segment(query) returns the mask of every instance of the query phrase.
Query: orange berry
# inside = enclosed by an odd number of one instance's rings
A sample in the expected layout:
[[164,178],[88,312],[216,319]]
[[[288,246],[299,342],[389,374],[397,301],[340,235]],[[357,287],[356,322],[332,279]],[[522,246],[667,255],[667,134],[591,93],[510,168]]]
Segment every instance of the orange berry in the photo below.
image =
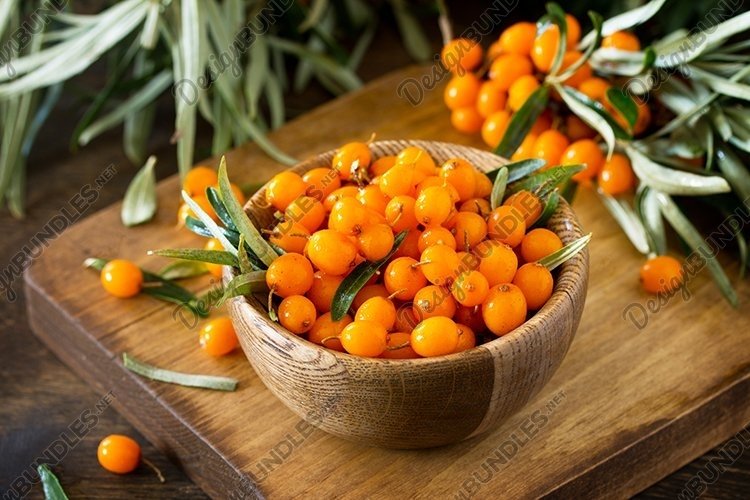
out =
[[632,33],[625,31],[618,31],[602,38],[601,48],[612,48],[625,51],[633,51],[635,52],[640,51],[641,47],[639,39]]
[[463,324],[457,323],[457,327],[459,336],[458,339],[458,343],[454,352],[455,353],[462,352],[475,347],[476,345],[476,339],[474,331],[468,326]]
[[135,296],[141,291],[144,279],[143,274],[139,267],[130,261],[122,259],[113,259],[104,265],[100,274],[100,280],[105,291],[114,296],[120,298],[127,298]]
[[458,324],[460,330],[460,325],[467,325],[473,332],[482,332],[487,330],[482,317],[480,306],[470,307],[459,306],[453,319]]
[[481,84],[477,76],[472,73],[466,73],[461,76],[453,76],[446,86],[443,94],[445,105],[451,110],[467,107],[474,106],[477,100],[480,90]]
[[522,292],[516,285],[510,284],[501,284],[492,288],[482,306],[482,315],[487,328],[497,336],[505,335],[525,322],[527,311],[527,307],[526,300]]
[[441,52],[441,60],[446,69],[453,73],[460,74],[470,71],[476,68],[482,63],[483,53],[482,47],[476,41],[465,38],[457,38],[447,43],[443,48]]
[[324,207],[328,213],[332,210],[334,204],[338,201],[344,198],[356,198],[359,190],[357,186],[351,185],[347,185],[349,186],[344,186],[337,189],[327,196],[323,202]]
[[581,28],[579,23],[577,19],[573,16],[569,14],[565,14],[567,32],[566,35],[566,47],[570,50],[577,45],[581,38]]
[[565,120],[566,124],[566,134],[571,140],[576,141],[582,139],[590,139],[596,136],[596,131],[590,127],[582,120],[573,114],[567,116]]
[[218,185],[218,176],[216,171],[211,168],[203,166],[198,166],[193,168],[186,174],[181,188],[188,193],[192,197],[199,195],[205,195],[207,188]]
[[425,249],[438,244],[447,246],[455,250],[456,248],[456,240],[451,231],[444,227],[438,226],[432,226],[425,229],[421,234],[419,238],[418,247],[421,254]]
[[511,86],[508,92],[508,106],[514,111],[520,110],[521,108],[534,91],[538,89],[540,85],[535,76],[531,75],[525,75],[518,78]]
[[491,212],[488,222],[488,233],[490,238],[501,243],[514,247],[520,244],[526,231],[526,225],[524,221],[524,216],[517,208],[510,206],[502,205]]
[[411,195],[414,191],[414,187],[416,183],[415,178],[415,168],[413,165],[399,164],[398,163],[381,176],[378,185],[379,190],[385,195],[392,198],[397,196],[406,195]]
[[394,232],[398,232],[409,229],[413,229],[417,227],[419,223],[416,218],[414,209],[416,202],[415,198],[405,195],[400,195],[392,198],[387,204],[385,210],[386,221],[390,225]]
[[511,195],[504,201],[503,205],[515,208],[522,217],[523,217],[526,228],[530,228],[539,218],[543,211],[543,204],[537,196],[530,192],[525,190],[522,190]]
[[513,280],[513,284],[517,286],[523,294],[529,310],[539,310],[548,301],[552,294],[554,285],[553,278],[549,270],[541,264],[537,263],[528,263],[521,266],[518,270]]
[[536,120],[530,131],[530,134],[537,136],[544,132],[548,130],[552,127],[552,114],[549,109],[545,109],[539,116]]
[[392,330],[396,319],[396,309],[392,300],[380,296],[376,296],[368,299],[356,309],[355,321],[369,321],[381,324],[387,330]]
[[431,357],[449,354],[454,352],[458,344],[458,328],[453,320],[445,317],[437,316],[426,319],[418,324],[411,333],[411,345],[415,352],[421,356],[426,357]]
[[347,180],[350,179],[353,173],[353,168],[363,169],[366,171],[369,167],[372,157],[369,147],[366,143],[358,142],[351,142],[338,149],[332,160],[332,168],[338,172],[341,179]]
[[[567,86],[578,87],[583,82],[591,78],[592,76],[592,70],[589,63],[585,62],[570,76],[564,82]],[[582,57],[582,53],[578,51],[572,50],[564,54],[561,66],[560,73],[562,73]]]
[[292,295],[301,295],[307,292],[313,284],[313,269],[310,261],[301,254],[293,253],[287,253],[275,259],[268,268],[266,272],[266,282],[270,290],[283,298]]
[[269,238],[270,242],[287,252],[303,254],[306,245],[310,235],[310,231],[304,226],[292,220],[284,220],[275,226]]
[[550,129],[540,134],[534,144],[533,151],[533,157],[542,159],[546,161],[548,166],[558,165],[562,157],[563,153],[570,144],[566,136],[556,130]]
[[345,235],[335,230],[328,229],[318,231],[310,236],[306,249],[307,255],[315,266],[320,270],[327,274],[334,275],[345,275],[355,264],[355,260],[357,256],[357,248],[354,242]]
[[356,199],[360,201],[365,207],[379,214],[384,214],[386,206],[389,200],[389,197],[385,196],[378,186],[374,185],[369,185],[359,189]]
[[386,298],[390,295],[384,284],[369,284],[362,287],[355,297],[352,306],[356,310],[367,300],[373,297],[381,297]]
[[530,55],[535,67],[540,71],[544,73],[548,73],[552,67],[553,62],[558,49],[558,45],[560,37],[559,28],[555,25],[549,25],[540,33],[536,37],[533,43]]
[[511,161],[518,161],[532,158],[534,145],[537,139],[537,135],[529,133],[523,140],[511,157]]
[[606,101],[606,93],[611,85],[607,80],[597,77],[591,77],[579,83],[578,88],[579,91],[591,99],[598,102],[603,103]]
[[525,262],[535,262],[545,257],[562,248],[563,244],[559,237],[553,232],[544,228],[539,228],[529,231],[524,237],[521,244],[521,254]]
[[585,169],[573,176],[573,180],[579,181],[589,180],[597,176],[604,164],[606,159],[603,153],[596,142],[590,139],[583,139],[572,143],[564,152],[561,159],[561,164],[566,165],[581,164],[585,165]]
[[396,160],[396,156],[384,156],[374,161],[370,166],[369,171],[372,177],[380,176],[388,170],[395,165]]
[[394,235],[390,227],[386,224],[374,224],[365,227],[360,233],[357,238],[357,245],[362,255],[369,261],[376,261],[385,257],[392,249],[394,242]]
[[441,316],[450,318],[455,314],[456,308],[456,304],[450,292],[445,288],[434,285],[429,285],[419,290],[416,294],[413,300],[412,305],[415,316],[420,322],[430,317]]
[[455,222],[452,231],[455,236],[455,245],[460,249],[467,251],[485,239],[488,229],[484,218],[479,214],[468,212],[458,212],[455,217]]
[[490,46],[487,50],[486,58],[489,62],[495,59],[503,53],[503,51],[501,46],[499,40],[495,40]]
[[486,277],[480,271],[472,270],[460,274],[453,283],[451,288],[451,292],[456,301],[462,305],[468,307],[476,306],[482,303],[485,299],[489,291],[489,283]]
[[330,312],[327,312],[318,317],[308,333],[308,340],[314,343],[344,353],[344,349],[339,339],[334,337],[339,337],[345,327],[352,322],[351,316],[346,315],[338,321],[333,321],[332,317]]
[[633,128],[634,135],[638,135],[644,132],[648,127],[651,121],[651,113],[650,109],[646,103],[635,100],[636,105],[638,110],[638,114],[636,122]]
[[306,190],[305,194],[314,198],[322,202],[326,197],[336,190],[340,188],[341,184],[341,180],[336,170],[325,167],[320,167],[312,169],[304,174],[302,178],[306,185]]
[[420,265],[415,259],[408,257],[399,257],[390,262],[387,266],[384,275],[384,284],[389,294],[399,300],[411,300],[419,290],[427,284],[427,280],[424,275]]
[[290,171],[283,171],[272,178],[265,189],[265,198],[268,203],[278,210],[283,211],[295,200],[300,196],[304,195],[307,188],[306,184],[300,175]]
[[201,348],[207,353],[212,356],[217,357],[223,356],[233,351],[238,345],[238,341],[236,333],[230,318],[226,317],[220,317],[210,321],[202,327],[199,337],[199,343]]
[[681,263],[676,259],[670,256],[663,255],[651,258],[640,268],[640,278],[643,288],[648,292],[653,294],[673,292],[683,285],[684,275]]
[[331,311],[333,299],[336,291],[343,280],[342,276],[333,276],[319,271],[314,273],[313,278],[313,283],[305,295],[314,305],[319,312],[323,313]]
[[461,251],[456,253],[459,259],[460,265],[459,269],[456,269],[457,273],[466,271],[471,270],[476,270],[479,268],[480,260],[474,253],[465,251]]
[[123,435],[112,434],[104,438],[100,443],[97,450],[97,456],[99,464],[105,469],[111,472],[119,474],[126,474],[132,472],[138,467],[141,457],[141,449],[138,443],[131,438]]
[[474,170],[475,182],[475,189],[472,198],[477,199],[488,198],[492,191],[493,183],[490,179],[485,173],[478,170]]
[[407,234],[402,243],[394,254],[394,258],[403,257],[410,257],[418,260],[421,254],[419,247],[419,240],[422,232],[417,229],[410,229]]
[[280,324],[291,332],[298,335],[305,333],[312,328],[317,317],[316,307],[311,300],[304,296],[300,295],[293,295],[283,299],[278,308],[278,316]]
[[476,247],[475,252],[480,261],[478,270],[486,277],[490,287],[504,283],[510,283],[518,268],[518,258],[512,249],[507,245],[491,240],[487,240]]
[[416,315],[414,313],[411,303],[404,303],[398,308],[395,326],[394,325],[394,330],[398,332],[406,332],[410,333],[419,322]]
[[451,122],[454,128],[458,131],[467,134],[473,134],[479,132],[482,127],[483,119],[474,106],[467,106],[452,111],[451,116]]
[[490,79],[496,83],[499,90],[503,91],[507,91],[516,80],[522,76],[533,74],[533,65],[527,56],[511,53],[501,55],[493,61],[490,67],[489,74]]
[[606,193],[612,195],[616,195],[624,193],[632,189],[635,184],[635,177],[628,157],[619,153],[614,153],[609,161],[606,161],[598,175],[598,186]]
[[315,198],[307,196],[301,196],[292,202],[287,208],[284,213],[284,218],[298,223],[304,227],[310,232],[316,231],[322,224],[326,217],[326,212],[321,202]]
[[367,223],[368,219],[368,213],[367,209],[360,201],[355,198],[345,197],[335,203],[332,208],[328,220],[328,228],[346,235],[357,235]]
[[460,158],[450,158],[441,165],[439,174],[442,179],[454,187],[458,193],[459,201],[463,201],[474,196],[476,185],[475,168],[467,161]]
[[460,262],[456,253],[453,249],[445,245],[435,245],[427,248],[422,252],[420,260],[420,267],[425,278],[434,285],[448,285],[453,279]]
[[477,110],[482,117],[486,118],[495,112],[502,110],[505,106],[507,98],[506,91],[502,89],[500,84],[495,81],[492,80],[482,83],[479,89],[476,101]]
[[500,36],[499,41],[500,47],[504,53],[512,53],[527,56],[530,54],[536,35],[536,27],[534,23],[528,22],[518,22],[505,29]]
[[415,205],[415,215],[418,221],[425,226],[440,225],[447,220],[454,208],[454,203],[450,191],[442,186],[432,186],[425,189],[418,195]]
[[396,333],[392,333],[388,336],[387,349],[381,354],[380,358],[391,359],[413,359],[421,357],[409,346],[411,334],[406,332],[398,332]]
[[344,349],[350,354],[367,357],[377,357],[387,348],[387,330],[379,323],[368,321],[355,321],[344,328],[339,338]]
[[484,142],[493,149],[497,147],[504,136],[511,118],[510,112],[504,110],[493,113],[485,120],[481,128],[481,135]]
[[412,166],[418,171],[426,175],[435,175],[436,165],[432,157],[423,149],[416,146],[410,146],[400,151],[396,158],[396,164]]

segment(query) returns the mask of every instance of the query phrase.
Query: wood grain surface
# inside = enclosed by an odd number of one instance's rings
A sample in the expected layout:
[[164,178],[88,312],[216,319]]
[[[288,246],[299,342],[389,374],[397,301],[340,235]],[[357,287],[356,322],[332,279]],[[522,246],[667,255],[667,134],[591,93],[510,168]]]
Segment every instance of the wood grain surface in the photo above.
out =
[[[590,192],[581,192],[574,205],[585,230],[595,233],[591,248],[591,284],[582,323],[565,361],[547,386],[526,407],[489,435],[452,446],[426,451],[391,451],[362,447],[311,429],[268,393],[240,353],[221,360],[208,359],[197,349],[196,326],[182,324],[175,309],[143,296],[123,302],[104,295],[95,276],[79,268],[86,256],[126,257],[155,270],[162,262],[144,256],[153,247],[200,245],[199,238],[173,228],[177,202],[177,179],[171,178],[159,185],[160,209],[155,223],[127,231],[118,224],[119,205],[114,205],[68,230],[35,263],[27,277],[29,316],[35,330],[56,354],[101,392],[114,388],[119,396],[113,404],[151,440],[177,462],[210,495],[223,498],[235,492],[282,497],[367,496],[516,497],[549,494],[564,497],[624,496],[636,493],[737,432],[750,421],[750,350],[747,307],[750,289],[745,282],[737,284],[743,309],[731,310],[705,275],[691,281],[689,297],[675,296],[640,330],[622,316],[629,304],[648,304],[636,281],[641,259]],[[413,106],[396,96],[396,88],[405,76],[420,77],[426,70],[415,67],[384,78],[363,91],[338,100],[296,120],[273,135],[278,144],[301,159],[374,131],[382,138],[436,139],[476,146],[476,141],[451,131],[439,91],[427,92],[421,105]],[[235,376],[241,380],[237,393],[221,394],[147,382],[122,370],[118,355],[124,351],[171,369]],[[279,168],[250,144],[227,155],[231,178],[246,182],[263,180]],[[211,286],[199,280],[191,285],[196,290]]]

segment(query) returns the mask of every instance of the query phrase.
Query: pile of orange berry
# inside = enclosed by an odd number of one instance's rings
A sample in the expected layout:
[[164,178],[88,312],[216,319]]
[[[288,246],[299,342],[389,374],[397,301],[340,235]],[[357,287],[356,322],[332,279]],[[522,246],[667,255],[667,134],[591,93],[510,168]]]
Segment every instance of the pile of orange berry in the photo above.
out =
[[[492,181],[464,158],[452,158],[438,165],[426,150],[414,146],[405,148],[396,155],[374,158],[367,143],[351,142],[338,149],[329,167],[314,168],[302,175],[287,170],[275,176],[265,188],[265,200],[278,211],[279,223],[269,231],[269,242],[284,251],[266,270],[266,281],[272,295],[282,298],[277,308],[278,321],[291,332],[331,349],[366,357],[411,358],[445,355],[472,348],[479,342],[509,333],[545,304],[553,292],[554,280],[549,270],[537,261],[563,247],[556,234],[544,228],[531,229],[543,213],[542,201],[526,190],[515,193],[493,210],[489,201]],[[377,262],[382,266],[357,293],[347,314],[335,320],[331,312],[341,282],[363,261]],[[394,253],[394,242],[403,238]]]
[[[442,62],[453,74],[444,91],[444,102],[451,111],[451,122],[457,130],[469,134],[481,133],[482,140],[491,148],[496,148],[502,139],[513,115],[542,84],[553,63],[560,38],[560,29],[553,23],[537,25],[531,22],[520,22],[507,27],[485,53],[477,42],[463,38],[453,40],[442,49]],[[553,90],[552,100],[513,155],[512,160],[539,158],[546,160],[548,165],[585,164],[587,168],[575,176],[574,180],[587,182],[596,179],[599,187],[605,192],[614,195],[625,193],[633,188],[636,180],[626,155],[615,154],[607,161],[593,129],[562,105],[560,97]],[[602,104],[623,129],[635,135],[645,131],[652,119],[648,104],[635,100],[639,117],[633,127],[608,100],[607,91],[613,84],[605,78],[595,75],[589,63],[585,62],[562,84],[574,88],[592,100]],[[581,26],[574,16],[567,14],[566,51],[562,60],[561,74],[584,55],[576,48],[581,38]],[[640,41],[630,32],[616,32],[603,38],[602,47],[630,51],[640,50]]]

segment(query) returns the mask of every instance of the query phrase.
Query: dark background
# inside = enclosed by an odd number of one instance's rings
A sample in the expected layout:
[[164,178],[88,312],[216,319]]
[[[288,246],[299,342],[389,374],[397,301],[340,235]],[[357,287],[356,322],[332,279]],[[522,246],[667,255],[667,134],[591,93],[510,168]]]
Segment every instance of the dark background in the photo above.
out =
[[[0,492],[15,478],[87,408],[93,408],[102,395],[95,393],[48,351],[32,334],[27,322],[23,295],[15,303],[0,302]],[[41,132],[29,161],[28,217],[21,221],[13,219],[4,208],[0,213],[0,267],[4,267],[31,237],[77,193],[82,185],[91,182],[108,164],[115,163],[118,172],[105,188],[90,213],[120,199],[136,170],[123,156],[120,132],[108,133],[74,155],[69,150],[69,140],[75,121],[70,117],[79,117],[84,109],[75,91],[69,91]],[[202,491],[111,408],[102,412],[97,425],[54,469],[71,498],[206,498]],[[141,442],[145,456],[162,470],[168,482],[160,485],[151,471],[142,465],[133,475],[117,476],[106,472],[97,464],[96,451],[99,440],[109,433],[127,434]],[[401,47],[400,37],[388,9],[382,9],[381,26],[359,74],[366,81],[412,62]],[[151,140],[151,152],[159,156],[158,177],[163,178],[176,172],[175,152],[168,142],[174,124],[171,97],[165,95],[157,114],[157,125]],[[673,0],[658,19],[638,30],[642,37],[694,23],[716,2]],[[750,490],[750,452],[745,454],[704,493],[705,498],[747,498]],[[713,450],[640,494],[644,498],[674,498],[685,486],[686,482],[717,453]],[[302,94],[287,96],[288,113],[292,118],[332,98],[323,89],[313,86]],[[487,2],[448,2],[457,33],[472,22]],[[561,2],[564,8],[582,18],[589,7],[607,15],[630,2],[592,1]],[[420,2],[416,8],[436,52],[441,47],[433,8],[428,2]],[[536,18],[543,10],[543,2],[520,2],[510,21]],[[101,80],[101,72],[94,69],[71,84],[72,88],[95,88]],[[204,127],[200,134],[196,158],[208,156],[211,133]],[[101,2],[83,1],[72,3],[82,10],[95,10]],[[41,489],[37,484],[30,494],[30,498],[42,497]],[[19,279],[14,288],[20,293],[23,284]]]

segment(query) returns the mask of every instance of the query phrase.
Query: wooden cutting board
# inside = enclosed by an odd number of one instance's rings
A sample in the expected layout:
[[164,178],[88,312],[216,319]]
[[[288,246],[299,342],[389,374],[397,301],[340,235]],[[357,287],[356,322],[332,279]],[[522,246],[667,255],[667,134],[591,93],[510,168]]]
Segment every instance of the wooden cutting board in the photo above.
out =
[[[741,307],[733,311],[703,272],[690,283],[690,297],[675,296],[656,313],[641,314],[649,299],[638,287],[638,270],[643,260],[594,196],[582,189],[574,204],[585,231],[592,231],[590,289],[581,326],[565,361],[546,388],[520,412],[489,434],[448,447],[418,451],[396,451],[363,447],[315,430],[277,401],[261,383],[240,351],[223,359],[211,359],[198,348],[197,332],[200,326],[187,312],[145,296],[122,301],[105,295],[94,272],[81,268],[85,257],[128,258],[149,269],[158,270],[166,261],[145,256],[148,249],[202,245],[202,239],[174,225],[178,202],[178,178],[172,177],[159,184],[159,211],[155,222],[128,230],[119,223],[119,203],[93,215],[65,232],[35,262],[27,274],[27,296],[32,328],[53,351],[99,391],[116,393],[115,406],[152,442],[175,460],[208,494],[216,498],[273,497],[463,498],[534,497],[547,494],[566,498],[623,497],[638,492],[744,428],[750,421],[750,290],[746,281],[737,284]],[[273,133],[270,137],[287,152],[301,159],[354,139],[363,140],[375,131],[380,139],[432,139],[481,146],[477,139],[454,133],[442,103],[442,86],[424,93],[424,102],[414,106],[396,94],[401,81],[430,74],[428,69],[413,67],[390,75],[299,118]],[[122,369],[121,352],[169,369],[237,377],[241,383],[235,393],[214,392],[151,382]],[[261,182],[282,168],[251,144],[227,153],[230,177],[237,182]],[[205,277],[188,282],[190,289],[204,291],[212,286]],[[640,330],[628,318],[628,310],[649,321]]]

